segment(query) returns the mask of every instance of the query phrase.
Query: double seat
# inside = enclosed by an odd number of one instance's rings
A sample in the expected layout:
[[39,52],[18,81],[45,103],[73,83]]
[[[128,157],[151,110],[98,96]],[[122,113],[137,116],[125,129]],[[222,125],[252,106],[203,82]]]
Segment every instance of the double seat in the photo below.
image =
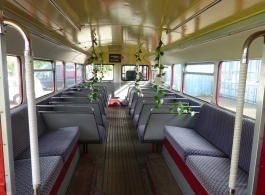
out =
[[[80,135],[79,126],[71,126],[51,129],[47,128],[38,112],[37,112],[37,125],[39,149],[40,165],[40,175],[41,181],[40,192],[42,195],[51,194],[64,193],[67,186],[61,185],[64,182],[68,183],[79,158],[78,141]],[[19,195],[26,195],[33,194],[32,184],[31,167],[30,142],[29,135],[28,110],[27,105],[24,105],[16,109],[11,110],[11,115],[12,137],[13,145],[14,167],[15,176],[16,194]]]
[[[192,194],[190,193],[201,194],[228,194],[228,187],[231,157],[235,118],[235,114],[212,105],[208,104],[204,104],[194,124],[193,128],[188,128],[173,126],[165,126],[163,131],[165,138],[162,153],[173,174],[178,181],[185,179],[185,182],[181,182],[183,193]],[[236,194],[241,195],[246,194],[251,155],[254,130],[254,121],[247,118],[243,118],[242,125],[241,145],[239,158],[237,179]]]

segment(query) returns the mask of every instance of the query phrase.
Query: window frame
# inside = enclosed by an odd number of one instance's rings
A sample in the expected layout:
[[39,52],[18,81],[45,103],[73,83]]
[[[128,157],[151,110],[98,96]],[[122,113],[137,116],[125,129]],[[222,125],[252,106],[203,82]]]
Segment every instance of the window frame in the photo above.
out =
[[[51,92],[49,93],[44,94],[38,97],[35,97],[37,98],[35,99],[40,98],[47,95],[48,94],[54,93],[55,91],[55,71],[54,64],[52,60],[44,59],[37,58],[33,58],[33,68],[34,74],[38,72],[51,72],[52,74],[51,80],[52,78],[51,86],[52,84],[51,88]],[[51,68],[49,69],[35,69],[34,66],[34,61],[37,61],[50,62],[51,66]],[[42,84],[40,79],[39,79],[41,84]]]
[[[127,72],[123,73],[123,67],[126,66],[130,66],[134,67],[132,66],[136,67],[136,65],[134,64],[123,64],[121,67],[121,80],[124,81],[129,81],[127,82],[132,81],[136,81],[134,80],[124,80],[123,78],[123,74],[127,74],[125,73]],[[149,76],[150,72],[150,69],[149,71],[150,67],[149,65],[139,65],[139,67],[147,67],[147,75],[146,73],[147,79],[145,80],[139,80],[142,81],[149,81],[150,79],[150,74]]]
[[[113,75],[112,80],[106,79],[103,78],[102,80],[103,84],[105,82],[109,82],[114,81],[114,68],[114,64],[102,64],[103,66],[106,65],[111,65],[113,68],[112,69]],[[85,72],[84,70],[85,73],[84,78],[87,82],[88,81],[90,80],[88,79],[87,78],[86,74],[87,76],[87,71],[86,66],[92,65],[90,64],[86,64],[88,65],[84,65]],[[97,66],[102,65],[100,64],[93,64]]]
[[[183,79],[184,75],[183,77],[184,72],[183,69],[183,65],[179,63],[180,64],[173,64],[172,67],[172,74],[171,85],[171,89],[174,91],[179,92],[183,91],[183,83],[184,83]],[[180,90],[177,90],[173,88],[175,79],[175,68],[177,65],[180,66],[181,71],[180,76]]]
[[[214,91],[214,87],[213,89],[214,83],[214,75],[215,71],[214,73],[215,68],[214,70],[215,63],[213,62],[197,62],[193,63],[185,63],[184,67],[182,83],[182,93],[190,97],[195,98],[201,101],[207,102],[211,102],[212,101],[212,98],[215,92]],[[204,99],[198,98],[198,95],[197,97],[186,93],[184,89],[185,89],[186,83],[185,81],[186,75],[190,75],[188,74],[199,75],[212,76],[213,78],[213,85],[211,91],[212,95],[211,93],[211,100],[209,101],[208,101]],[[189,72],[186,70],[188,65],[213,65],[213,73],[209,73],[193,72]]]
[[[22,65],[23,67],[22,61],[20,57],[21,56],[14,55],[6,55],[6,59],[8,56],[11,57],[15,57],[17,61],[17,66],[18,66],[17,70],[17,74],[18,84],[17,82],[18,88],[18,94],[20,98],[20,102],[17,104],[13,106],[11,106],[11,103],[10,98],[8,93],[8,96],[10,108],[11,109],[16,107],[20,105],[24,102],[24,86],[22,72]],[[7,71],[7,73],[7,80],[8,78],[9,76]],[[8,85],[8,91],[10,90],[9,87],[9,82]],[[14,103],[16,102],[11,101]]]

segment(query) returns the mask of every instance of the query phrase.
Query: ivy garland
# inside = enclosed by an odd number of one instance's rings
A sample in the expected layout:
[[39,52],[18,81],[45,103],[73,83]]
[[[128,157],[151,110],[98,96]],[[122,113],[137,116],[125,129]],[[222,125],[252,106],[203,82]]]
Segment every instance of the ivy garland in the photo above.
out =
[[101,64],[100,67],[100,71],[99,69],[101,77],[99,79],[100,82],[103,87],[102,79],[103,81],[105,71],[103,69],[103,52],[99,53],[99,59]]
[[159,70],[159,71],[154,80],[154,83],[153,90],[157,91],[157,95],[153,97],[156,104],[153,108],[157,110],[163,103],[163,101],[162,97],[164,96],[164,92],[158,88],[163,84],[162,77],[163,76],[166,74],[162,72],[165,67],[160,63],[160,58],[165,54],[163,53],[165,52],[161,51],[161,47],[164,45],[162,41],[163,40],[160,40],[158,45],[155,50],[156,54],[156,59],[155,57],[156,65],[155,63],[154,68]]
[[[161,90],[159,90],[160,86],[165,82],[162,81],[162,77],[165,76],[165,72],[164,74],[163,71],[165,67],[160,63],[160,58],[165,54],[163,53],[165,52],[161,51],[161,47],[164,45],[161,39],[159,43],[159,44],[156,48],[155,53],[156,51],[156,57],[155,59],[156,63],[154,66],[155,69],[158,68],[159,72],[156,76],[154,80],[154,83],[153,90],[157,91],[157,95],[153,97],[156,104],[153,108],[157,110],[163,103],[163,101],[162,97],[164,96],[164,92]],[[177,111],[179,116],[180,116],[184,113],[187,113],[189,117],[190,117],[194,116],[195,112],[191,110],[191,108],[187,105],[184,106],[180,100],[176,106],[176,104],[170,107],[169,108],[169,112],[172,114],[177,106]]]
[[97,40],[96,36],[95,29],[91,31],[92,42],[92,53],[91,57],[87,60],[86,64],[90,64],[92,65],[91,69],[93,76],[89,81],[91,82],[85,83],[79,88],[89,88],[91,91],[92,92],[87,95],[88,100],[92,102],[98,100],[98,93],[97,95],[98,89],[93,85],[99,81],[99,80],[97,76],[97,71],[98,71],[94,66],[94,62],[98,60],[98,57],[95,51],[95,50],[94,46],[97,45]]
[[139,81],[141,80],[142,74],[139,70],[139,65],[141,61],[140,54],[143,52],[141,51],[143,50],[139,49],[140,50],[135,53],[136,61],[136,65],[135,69],[136,75],[135,82],[135,86],[138,92],[138,96],[141,96],[142,94],[141,88],[139,86]]

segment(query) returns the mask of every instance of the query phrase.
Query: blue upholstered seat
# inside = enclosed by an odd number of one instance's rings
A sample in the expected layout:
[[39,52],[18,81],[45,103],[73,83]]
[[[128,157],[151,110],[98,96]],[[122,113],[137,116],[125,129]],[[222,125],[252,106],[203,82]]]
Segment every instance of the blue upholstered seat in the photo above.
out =
[[143,140],[144,133],[145,127],[145,125],[140,125],[139,127],[138,125],[137,131],[140,142],[144,141]]
[[103,124],[102,124],[105,128],[106,126],[106,115],[102,115]]
[[131,117],[132,117],[134,113],[134,109],[130,109],[129,113]]
[[101,142],[103,142],[104,141],[105,129],[103,126],[98,125],[99,134]]
[[[40,176],[41,182],[40,193],[43,195],[48,195],[50,192],[59,174],[63,167],[63,161],[61,157],[57,156],[54,156],[50,157],[41,157],[40,160]],[[24,159],[22,160],[15,160],[14,163],[15,178],[16,190],[16,194],[19,195],[29,195],[33,194],[32,184],[31,165],[31,160],[29,159]]]
[[[75,144],[78,140],[80,135],[79,127],[64,127],[66,128],[61,128],[57,130],[46,131],[38,140],[39,144],[39,155],[40,157],[51,156],[60,156],[62,157],[64,162],[67,160]],[[17,159],[26,159],[30,158],[30,147],[29,147],[19,155]]]
[[[186,164],[192,172],[209,194],[218,195],[228,195],[228,187],[230,167],[230,159],[226,158],[213,157],[201,156],[194,156],[192,155],[187,157]],[[248,177],[248,173],[247,173],[240,168],[238,170],[236,189],[236,195],[245,195],[247,192]]]
[[133,119],[134,125],[136,128],[138,123],[139,117],[139,115],[135,115]]
[[184,161],[185,161],[188,155],[194,155],[211,156],[222,157],[226,157],[226,154],[225,154],[214,146],[195,131],[191,129],[169,126],[165,126],[163,132],[165,136]]

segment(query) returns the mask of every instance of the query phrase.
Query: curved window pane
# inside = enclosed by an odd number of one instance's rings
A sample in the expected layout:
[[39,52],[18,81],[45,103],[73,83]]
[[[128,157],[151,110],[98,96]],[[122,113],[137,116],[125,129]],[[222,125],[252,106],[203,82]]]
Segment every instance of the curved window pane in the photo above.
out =
[[[114,65],[110,64],[104,64],[102,65],[103,69],[104,75],[102,80],[105,81],[112,81],[114,78]],[[93,77],[92,73],[93,71],[92,69],[92,65],[87,65],[86,68],[86,80],[88,80]],[[98,71],[101,69],[101,65],[94,65],[94,69],[97,69],[97,76],[100,77],[101,77],[101,73]]]
[[64,88],[64,67],[63,62],[56,62],[56,67],[55,65],[56,73],[55,78],[56,82],[56,86],[57,90],[60,90]]
[[[136,74],[135,67],[137,66],[133,65],[122,65],[122,80],[125,81],[135,81],[137,73]],[[145,65],[139,65],[139,69],[141,81],[148,81],[149,79],[149,66]]]
[[23,96],[22,89],[21,70],[21,65],[20,60],[18,57],[14,56],[7,56],[7,61],[8,79],[8,86],[9,92],[10,108],[11,108],[22,103]]
[[35,97],[37,98],[45,95],[54,91],[54,85],[53,78],[54,73],[53,66],[51,62],[51,61],[38,60],[34,60],[33,62],[34,66],[34,75],[35,93]]
[[[240,61],[227,61],[222,63],[219,67],[219,71],[221,72],[218,85],[217,100],[218,105],[234,111],[236,111],[236,103],[238,91],[239,76],[240,66]],[[260,78],[261,60],[249,60],[247,75],[244,103],[244,115],[246,115],[254,118],[256,117],[256,113],[257,99],[259,82]]]
[[83,66],[78,64],[76,66],[76,82],[78,83],[82,82],[82,72]]
[[65,83],[66,87],[70,86],[74,84],[75,84],[75,72],[76,74],[75,68],[75,64],[73,63],[66,63],[65,66]]
[[210,102],[212,97],[213,91],[213,84],[214,74],[213,76],[214,68],[214,64],[206,63],[208,64],[203,63],[205,64],[187,64],[186,66],[186,70],[185,75],[183,92],[187,94],[188,95],[201,99],[205,101]]
[[163,73],[165,73],[165,74],[162,78],[162,79],[164,83],[165,84],[169,86],[171,85],[171,79],[172,71],[172,67],[169,65],[164,65],[165,68],[164,69]]
[[181,82],[182,68],[181,64],[177,64],[173,65],[173,82],[172,89],[178,91],[182,90],[181,89]]

